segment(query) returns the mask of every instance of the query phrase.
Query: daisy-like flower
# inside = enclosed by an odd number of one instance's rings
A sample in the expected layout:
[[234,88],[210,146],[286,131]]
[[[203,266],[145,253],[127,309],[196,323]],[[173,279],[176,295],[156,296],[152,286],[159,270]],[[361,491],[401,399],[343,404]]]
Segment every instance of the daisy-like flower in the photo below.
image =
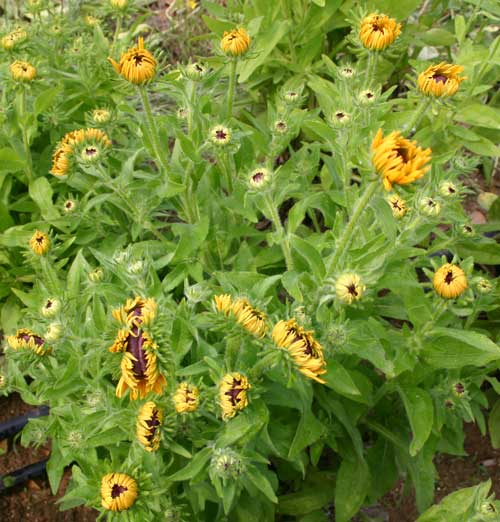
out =
[[46,233],[36,230],[33,235],[29,241],[29,245],[31,249],[35,254],[39,256],[47,254],[50,248],[51,244],[49,237]]
[[157,304],[154,299],[150,298],[135,297],[134,299],[128,299],[124,305],[112,311],[113,317],[120,323],[129,327],[135,326],[137,327],[141,324],[147,325],[151,323],[155,318],[157,314]]
[[268,169],[264,168],[258,168],[251,172],[248,179],[248,183],[251,189],[260,189],[267,185],[271,179],[271,175]]
[[199,391],[197,387],[187,382],[182,382],[178,387],[173,397],[173,401],[175,406],[176,412],[181,414],[190,412],[194,412],[198,408],[199,398]]
[[393,184],[408,184],[422,177],[430,168],[427,164],[431,158],[431,148],[423,149],[414,142],[403,137],[397,130],[384,137],[382,133],[382,129],[379,129],[373,141],[371,146],[373,153],[372,163],[377,171],[383,178],[383,183],[386,190],[391,190]]
[[233,305],[232,310],[236,318],[237,322],[241,324],[244,328],[254,335],[260,338],[264,336],[267,330],[266,319],[266,315],[262,312],[255,308],[244,298],[239,298]]
[[154,57],[149,51],[144,48],[144,41],[143,37],[138,37],[138,46],[130,49],[125,53],[121,55],[119,64],[111,58],[107,58],[116,71],[120,75],[133,84],[141,84],[150,80],[155,76],[157,63]]
[[466,276],[463,270],[457,265],[446,263],[435,272],[433,279],[433,285],[437,293],[442,297],[449,299],[456,298],[464,292],[468,285]]
[[451,96],[457,92],[461,83],[467,78],[459,76],[463,71],[464,67],[458,65],[448,64],[443,62],[439,64],[431,66],[421,73],[418,78],[418,87],[421,92],[427,96],[444,97]]
[[215,306],[218,312],[222,312],[226,316],[232,312],[232,307],[233,305],[231,295],[227,294],[214,295],[214,300]]
[[380,51],[385,49],[394,42],[401,32],[401,23],[396,23],[395,19],[389,17],[383,14],[371,13],[361,21],[359,37],[364,47],[370,50]]
[[7,342],[10,348],[16,351],[25,349],[30,350],[39,355],[44,355],[50,353],[53,349],[47,345],[45,339],[37,335],[27,328],[22,328],[17,331],[15,335],[7,336]]
[[476,286],[478,292],[482,294],[488,294],[492,291],[493,287],[491,282],[486,279],[482,278],[477,281]]
[[37,72],[36,68],[28,62],[16,60],[9,67],[12,78],[16,81],[23,82],[30,82],[34,80],[36,76]]
[[17,28],[5,36],[1,40],[1,45],[4,49],[9,51],[13,49],[20,43],[27,39],[27,33],[23,29]]
[[365,288],[366,288],[362,281],[361,277],[359,275],[352,273],[348,273],[339,277],[336,282],[335,288],[337,297],[342,301],[349,304],[362,298]]
[[138,489],[136,481],[131,477],[123,473],[109,473],[102,477],[101,484],[101,494],[102,506],[106,509],[113,511],[122,511],[130,508],[134,503],[138,495]]
[[457,195],[458,194],[458,190],[456,186],[452,183],[448,181],[445,181],[440,184],[439,189],[440,194],[444,197],[453,197]]
[[106,123],[110,120],[111,116],[111,114],[109,110],[105,109],[94,109],[92,112],[92,117],[93,121],[99,124]]
[[370,104],[374,102],[376,98],[376,96],[374,92],[368,89],[360,92],[358,96],[359,101],[363,104]]
[[252,387],[245,376],[237,372],[233,372],[225,375],[222,379],[219,386],[219,400],[222,411],[222,417],[224,421],[233,417],[240,411],[248,406],[247,390],[248,390]]
[[137,419],[136,430],[136,434],[137,438],[147,452],[152,452],[158,450],[160,444],[161,434],[160,427],[163,421],[163,412],[158,408],[154,402],[150,401],[144,404],[141,408]]
[[293,319],[279,321],[274,327],[272,333],[272,338],[276,345],[280,348],[286,349],[294,360],[300,372],[309,378],[323,384],[326,382],[319,376],[326,373],[325,362],[322,345],[314,339],[312,331],[307,331]]
[[247,52],[250,44],[250,38],[248,34],[244,28],[237,28],[228,32],[224,32],[223,36],[220,43],[221,48],[224,53],[231,56],[239,56]]
[[391,209],[393,216],[398,219],[403,217],[407,213],[408,209],[405,201],[397,195],[393,194],[386,199]]
[[441,206],[439,202],[432,198],[428,197],[424,197],[420,202],[419,207],[421,212],[425,215],[431,217],[435,217],[440,214]]
[[221,146],[222,147],[228,145],[231,141],[232,135],[230,129],[224,126],[220,125],[216,125],[216,126],[212,128],[209,132],[209,138],[212,143],[217,146]]

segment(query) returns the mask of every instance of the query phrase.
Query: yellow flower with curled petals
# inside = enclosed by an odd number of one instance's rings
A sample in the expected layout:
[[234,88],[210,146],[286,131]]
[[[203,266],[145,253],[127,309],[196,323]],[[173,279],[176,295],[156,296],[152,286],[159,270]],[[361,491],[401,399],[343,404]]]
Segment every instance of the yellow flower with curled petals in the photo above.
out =
[[218,312],[222,312],[226,316],[232,312],[232,307],[233,305],[231,295],[227,294],[214,295],[214,300],[215,306]]
[[121,511],[129,509],[134,503],[138,495],[138,489],[136,481],[131,477],[122,473],[110,473],[102,477],[100,490],[102,506],[106,509],[113,511]]
[[51,352],[52,348],[46,344],[46,341],[41,337],[26,328],[22,328],[17,331],[15,335],[7,336],[7,342],[9,347],[15,351],[22,350],[30,350],[39,355],[45,355]]
[[337,279],[335,287],[337,297],[344,302],[350,304],[354,301],[360,300],[366,288],[362,281],[361,277],[359,275],[352,273],[344,274]]
[[233,305],[232,310],[236,318],[237,322],[241,324],[248,331],[258,337],[263,337],[267,331],[266,318],[266,314],[251,306],[247,299],[243,298],[239,298]]
[[29,245],[31,249],[35,254],[39,256],[47,254],[50,248],[51,244],[50,238],[46,233],[36,230],[33,235],[29,241]]
[[233,372],[225,375],[221,381],[219,387],[219,401],[222,411],[222,417],[224,421],[233,417],[240,411],[247,407],[249,402],[248,401],[247,392],[251,387],[251,386],[247,378],[243,375],[237,372]]
[[16,81],[23,82],[31,82],[36,78],[37,72],[36,68],[28,62],[24,61],[16,60],[9,67],[12,78]]
[[437,65],[433,65],[429,67],[418,76],[418,89],[424,94],[428,96],[443,97],[452,96],[457,92],[462,81],[468,78],[460,76],[464,69],[462,66],[450,64],[443,62]]
[[131,83],[139,85],[150,80],[155,76],[157,63],[153,55],[148,50],[144,48],[144,41],[143,37],[138,37],[138,46],[130,49],[125,53],[122,54],[119,63],[111,58],[107,58],[118,74]]
[[147,452],[157,451],[159,448],[161,436],[160,427],[163,421],[163,412],[158,408],[154,402],[148,400],[141,408],[137,419],[136,430],[136,434],[137,438]]
[[128,299],[125,304],[119,308],[112,311],[113,317],[119,322],[129,327],[142,324],[146,325],[151,323],[155,318],[157,314],[157,304],[154,299],[150,298],[135,297],[134,299]]
[[393,216],[398,219],[404,217],[408,210],[408,208],[405,201],[397,195],[393,194],[386,199],[391,209]]
[[247,52],[251,41],[249,36],[247,32],[244,28],[236,28],[232,30],[224,32],[223,36],[220,43],[222,51],[226,54],[232,56],[239,56]]
[[365,17],[361,22],[359,37],[364,47],[370,50],[380,51],[385,49],[394,42],[401,32],[401,24],[396,22],[396,20],[383,14],[372,13]]
[[182,413],[194,412],[198,408],[199,398],[199,391],[197,387],[187,382],[182,382],[178,387],[174,395],[173,399],[175,407],[177,413]]
[[448,299],[452,299],[458,297],[464,292],[468,285],[466,276],[463,270],[458,265],[447,263],[435,272],[433,279],[433,285],[437,293],[442,297]]

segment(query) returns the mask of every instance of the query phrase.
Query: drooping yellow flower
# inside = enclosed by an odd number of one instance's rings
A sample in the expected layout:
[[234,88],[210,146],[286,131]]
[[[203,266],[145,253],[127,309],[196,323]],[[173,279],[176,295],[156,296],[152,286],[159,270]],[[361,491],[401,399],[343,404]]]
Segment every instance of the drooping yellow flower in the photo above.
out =
[[430,168],[427,164],[431,159],[431,148],[423,149],[414,142],[403,137],[398,131],[394,131],[383,138],[382,129],[379,129],[373,141],[371,146],[373,153],[372,161],[375,168],[383,178],[383,183],[386,190],[391,190],[393,184],[408,184],[422,177]]
[[45,355],[51,352],[52,348],[46,344],[46,341],[41,337],[37,335],[27,328],[22,328],[17,331],[15,335],[7,336],[7,342],[10,348],[17,351],[25,349],[30,350],[39,355]]
[[147,452],[152,452],[158,450],[160,444],[161,434],[160,427],[163,421],[163,412],[158,408],[154,402],[150,401],[142,405],[137,419],[136,430],[136,434],[137,438]]
[[335,288],[337,297],[342,301],[349,304],[360,299],[363,295],[365,288],[366,288],[359,275],[352,273],[347,273],[339,277],[336,282]]
[[150,80],[155,76],[157,63],[154,57],[148,50],[144,48],[144,41],[143,37],[138,37],[138,46],[130,49],[125,53],[122,54],[119,63],[109,57],[108,60],[113,66],[117,73],[133,84],[141,84]]
[[178,387],[174,395],[173,399],[176,411],[181,414],[190,412],[194,412],[198,408],[199,398],[199,391],[197,387],[187,382],[182,382]]
[[251,386],[246,377],[237,372],[233,372],[225,375],[221,381],[219,387],[219,400],[222,411],[222,417],[224,421],[233,417],[240,411],[248,406],[247,390],[251,389]]
[[52,167],[50,173],[56,176],[61,176],[66,175],[69,169],[70,165],[70,157],[73,151],[71,146],[67,144],[60,144],[54,151],[52,158]]
[[263,337],[267,331],[266,318],[266,314],[251,306],[247,299],[243,298],[239,298],[233,305],[232,310],[238,322],[247,330],[258,337]]
[[150,324],[155,318],[157,314],[157,304],[154,299],[150,298],[135,297],[134,299],[128,299],[125,304],[119,308],[112,311],[113,317],[119,322],[129,327]]
[[398,219],[403,217],[407,213],[408,209],[405,201],[397,195],[393,194],[386,199],[391,209],[393,216]]
[[46,233],[36,230],[30,240],[29,245],[31,249],[35,254],[39,256],[44,255],[49,251],[51,244],[49,237]]
[[365,48],[378,51],[383,50],[393,43],[396,38],[398,37],[401,31],[401,24],[396,22],[396,20],[383,14],[372,13],[370,14],[362,20],[359,35],[360,40]]
[[228,55],[233,56],[239,56],[247,52],[250,44],[250,38],[248,34],[244,28],[236,28],[228,32],[224,32],[223,37],[220,43],[222,51]]
[[16,60],[9,67],[12,78],[17,81],[22,82],[30,82],[34,80],[36,76],[37,72],[36,68],[28,62]]
[[218,312],[222,312],[226,316],[230,314],[232,310],[233,305],[231,296],[228,294],[222,294],[218,295],[215,295],[214,298],[215,305]]
[[121,473],[110,473],[102,477],[101,484],[101,494],[102,506],[106,509],[113,511],[122,511],[130,508],[134,503],[138,495],[138,489],[136,481],[128,475]]
[[312,331],[307,331],[302,327],[293,319],[279,321],[274,327],[272,333],[272,338],[276,345],[280,348],[286,349],[294,360],[300,372],[310,378],[322,384],[326,382],[318,376],[326,374],[325,361],[321,344],[314,339]]
[[449,299],[456,298],[464,292],[468,285],[466,276],[463,270],[457,265],[447,263],[435,272],[433,280],[433,285],[437,293],[442,297]]
[[463,72],[464,68],[458,65],[448,64],[444,62],[437,65],[433,65],[429,67],[418,76],[418,87],[421,92],[428,96],[445,97],[450,96],[456,93],[461,83],[461,82],[468,78],[459,76]]

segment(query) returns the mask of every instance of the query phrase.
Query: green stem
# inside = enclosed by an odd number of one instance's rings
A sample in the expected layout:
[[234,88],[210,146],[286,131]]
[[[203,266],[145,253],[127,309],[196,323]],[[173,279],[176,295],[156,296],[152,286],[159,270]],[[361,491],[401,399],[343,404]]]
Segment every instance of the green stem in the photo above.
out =
[[366,78],[366,84],[367,88],[372,84],[373,76],[376,69],[378,58],[379,55],[377,51],[368,51],[368,60]]
[[359,219],[367,206],[371,198],[380,184],[380,180],[376,179],[367,186],[363,195],[358,201],[353,213],[340,238],[334,254],[329,264],[327,272],[328,275],[332,275],[337,268],[337,265],[341,258],[341,257],[349,247],[350,244],[354,237],[354,233],[356,229]]
[[417,127],[426,109],[427,109],[433,100],[429,97],[423,97],[420,102],[417,108],[414,112],[412,118],[407,126],[408,135],[412,134],[413,127]]
[[227,101],[227,117],[229,120],[232,116],[233,102],[236,80],[237,57],[233,57],[231,61],[229,83]]
[[194,112],[196,93],[196,82],[190,81],[187,88],[191,91],[188,97],[188,136],[192,139],[193,128],[194,116]]
[[228,194],[232,194],[233,190],[232,174],[231,167],[228,160],[228,155],[226,151],[223,151],[220,157],[220,165],[222,168],[225,183]]
[[278,211],[270,194],[266,191],[264,198],[268,211],[270,219],[273,222],[281,243],[281,247],[283,252],[287,269],[289,271],[293,270],[293,262],[291,253],[291,249],[288,236],[281,222]]
[[111,49],[111,55],[112,55],[116,45],[119,33],[120,33],[122,24],[122,17],[120,14],[117,19],[115,30],[112,42]]
[[32,160],[29,141],[28,134],[28,130],[26,126],[25,118],[26,114],[26,90],[23,85],[21,93],[20,113],[21,127],[23,143],[24,152],[26,161],[26,174],[29,184],[33,179],[33,173]]

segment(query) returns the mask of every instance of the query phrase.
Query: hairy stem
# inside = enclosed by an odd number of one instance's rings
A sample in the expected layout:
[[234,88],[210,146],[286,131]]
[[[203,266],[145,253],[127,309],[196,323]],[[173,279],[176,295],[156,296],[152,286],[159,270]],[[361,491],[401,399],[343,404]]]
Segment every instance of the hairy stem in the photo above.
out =
[[264,197],[268,212],[269,216],[268,216],[274,224],[276,232],[278,234],[281,246],[284,256],[287,269],[289,271],[293,270],[293,263],[290,244],[288,235],[283,226],[281,222],[277,208],[270,194],[266,193]]
[[229,83],[227,99],[227,117],[229,120],[232,116],[234,94],[236,81],[236,77],[237,57],[233,57],[231,61]]

